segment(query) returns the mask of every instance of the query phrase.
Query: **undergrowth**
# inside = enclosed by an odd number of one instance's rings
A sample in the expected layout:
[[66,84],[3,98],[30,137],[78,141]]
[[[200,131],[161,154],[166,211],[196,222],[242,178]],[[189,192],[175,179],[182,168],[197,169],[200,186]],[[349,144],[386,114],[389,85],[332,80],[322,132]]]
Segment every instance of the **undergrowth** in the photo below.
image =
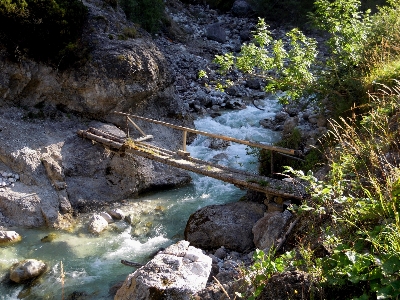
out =
[[[288,168],[287,173],[306,181],[308,190],[311,196],[308,200],[299,206],[292,206],[291,211],[305,224],[301,231],[297,233],[297,248],[278,256],[257,251],[255,258],[256,263],[248,281],[255,285],[254,296],[258,296],[271,274],[285,270],[301,270],[311,274],[315,284],[319,289],[319,295],[324,299],[398,299],[400,295],[400,160],[400,85],[398,81],[394,87],[381,86],[378,93],[370,96],[369,113],[360,116],[361,121],[356,123],[354,119],[342,119],[338,121],[332,121],[331,129],[326,136],[327,143],[326,156],[330,169],[327,179],[323,181],[316,179],[311,171],[307,173]],[[272,265],[281,267],[273,269],[262,267]],[[264,275],[259,277],[260,267]]]

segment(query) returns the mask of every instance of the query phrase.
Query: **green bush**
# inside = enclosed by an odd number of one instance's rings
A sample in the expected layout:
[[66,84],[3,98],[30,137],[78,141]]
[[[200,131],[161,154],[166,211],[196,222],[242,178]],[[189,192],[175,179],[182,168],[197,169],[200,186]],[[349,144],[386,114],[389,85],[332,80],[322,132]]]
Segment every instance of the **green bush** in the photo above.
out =
[[87,8],[78,0],[8,0],[0,2],[0,42],[6,46],[10,53],[14,58],[18,59],[22,56],[28,56],[42,61],[51,62],[58,65],[64,57],[64,64],[70,57],[71,44],[76,46],[79,44],[78,40],[87,15]]
[[120,0],[120,4],[127,16],[127,18],[136,23],[140,24],[143,28],[149,32],[153,33],[157,32],[160,28],[164,14],[164,4],[163,0]]

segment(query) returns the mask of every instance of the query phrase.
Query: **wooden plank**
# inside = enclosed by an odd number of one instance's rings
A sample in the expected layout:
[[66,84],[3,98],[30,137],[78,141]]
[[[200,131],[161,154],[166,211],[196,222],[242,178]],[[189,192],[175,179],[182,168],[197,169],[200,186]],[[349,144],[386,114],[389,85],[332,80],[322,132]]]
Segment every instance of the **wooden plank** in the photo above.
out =
[[[123,148],[126,153],[137,155],[179,168],[224,181],[235,185],[239,187],[253,190],[280,197],[299,200],[303,199],[304,189],[294,185],[294,184],[246,172],[242,170],[233,169],[228,167],[191,157],[179,157],[175,152],[141,142],[135,142],[132,148],[123,143],[116,141],[114,136],[98,130],[91,130],[91,132],[79,130],[78,135],[92,140],[98,142],[111,148],[111,150],[117,151]],[[97,132],[99,135],[92,133]]]
[[94,134],[83,130],[79,130],[77,133],[78,135],[82,137],[87,138],[105,145],[116,149],[120,149],[122,147],[123,143],[118,143],[120,142],[113,141],[104,137],[100,136]]
[[129,116],[141,120],[157,124],[172,128],[189,132],[206,136],[219,139],[238,143],[253,147],[256,147],[268,150],[271,150],[290,155],[299,156],[301,153],[301,151],[274,146],[261,144],[261,143],[254,142],[243,140],[238,139],[222,135],[210,133],[186,127],[180,126],[165,122],[156,120],[135,115],[118,112],[114,111],[113,113],[125,116]]
[[303,194],[292,183],[288,183],[280,180],[275,180],[265,177],[252,174],[243,174],[243,172],[235,172],[231,170],[230,172],[225,169],[210,165],[208,162],[198,163],[198,159],[191,161],[190,157],[185,159],[178,157],[156,155],[155,152],[143,151],[143,149],[134,147],[136,148],[127,148],[124,152],[141,156],[152,160],[190,171],[230,183],[242,188],[250,189],[268,194],[285,198],[303,200]]

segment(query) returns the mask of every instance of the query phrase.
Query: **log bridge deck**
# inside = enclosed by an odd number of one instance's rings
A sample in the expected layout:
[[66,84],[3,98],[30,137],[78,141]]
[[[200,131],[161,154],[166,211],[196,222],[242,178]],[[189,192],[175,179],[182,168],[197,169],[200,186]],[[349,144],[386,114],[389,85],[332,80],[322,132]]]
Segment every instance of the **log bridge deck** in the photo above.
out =
[[[278,152],[284,155],[288,155],[296,159],[298,154],[295,150],[271,146],[233,138],[197,130],[139,116],[117,112],[113,112],[125,117],[127,121],[133,125],[140,133],[142,137],[134,140],[130,138],[128,129],[128,137],[124,138],[93,128],[78,131],[78,135],[101,144],[113,151],[123,154],[127,154],[138,155],[159,162],[227,182],[233,184],[239,188],[248,189],[264,193],[270,198],[270,196],[286,199],[293,199],[300,200],[304,198],[304,188],[298,184],[293,183],[267,177],[224,166],[211,162],[201,160],[190,156],[186,149],[186,140],[187,132],[198,134],[229,141],[269,150],[273,153]],[[182,150],[173,151],[155,146],[146,141],[151,139],[152,135],[146,135],[134,121],[130,118],[134,118],[150,122],[177,129],[183,131],[183,143]]]

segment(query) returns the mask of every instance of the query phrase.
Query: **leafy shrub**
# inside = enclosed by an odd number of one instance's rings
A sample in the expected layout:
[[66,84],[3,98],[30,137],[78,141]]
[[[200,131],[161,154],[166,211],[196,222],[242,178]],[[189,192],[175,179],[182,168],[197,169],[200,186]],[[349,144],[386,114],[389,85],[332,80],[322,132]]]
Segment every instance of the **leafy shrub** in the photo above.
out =
[[163,0],[120,0],[120,4],[127,16],[127,18],[139,24],[146,30],[152,33],[158,31],[161,25],[164,12],[164,4]]
[[79,43],[78,39],[87,15],[87,8],[78,0],[19,0],[15,1],[9,0],[0,2],[0,41],[8,48],[9,52],[17,59],[22,55],[26,55],[44,61],[49,61],[58,64],[62,58],[71,54],[71,45],[77,46]]

